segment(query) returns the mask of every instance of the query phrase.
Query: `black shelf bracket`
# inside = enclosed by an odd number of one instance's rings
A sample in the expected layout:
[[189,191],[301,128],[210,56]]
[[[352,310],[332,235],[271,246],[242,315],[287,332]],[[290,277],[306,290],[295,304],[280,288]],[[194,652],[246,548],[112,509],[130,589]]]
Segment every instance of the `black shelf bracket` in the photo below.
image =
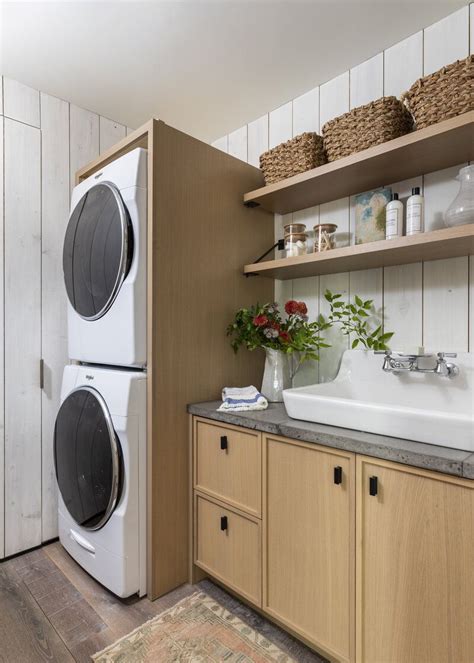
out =
[[[252,264],[255,264],[260,262],[270,253],[275,249],[282,250],[284,250],[284,239],[280,239],[263,254],[258,258],[254,260]],[[253,273],[246,273],[245,276],[248,277],[252,276],[256,276],[259,274]]]
[[248,208],[255,208],[259,206],[261,204],[255,201],[244,201],[244,206]]

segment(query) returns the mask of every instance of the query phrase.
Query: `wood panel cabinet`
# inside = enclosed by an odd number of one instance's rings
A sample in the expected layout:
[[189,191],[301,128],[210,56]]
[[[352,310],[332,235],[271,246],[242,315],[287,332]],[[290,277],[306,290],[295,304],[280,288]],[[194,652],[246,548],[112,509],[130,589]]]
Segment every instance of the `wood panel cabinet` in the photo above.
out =
[[471,663],[474,659],[474,482],[358,456],[357,463],[357,662],[362,663]]
[[194,487],[216,498],[226,500],[229,504],[257,516],[261,515],[261,433],[240,428],[220,425],[216,422],[208,422],[195,418],[194,427]]
[[354,545],[354,477],[355,459],[354,454],[291,442],[285,439],[266,437],[264,445],[265,486],[264,491],[264,607],[267,612],[336,660],[351,661],[354,648],[353,624],[355,554]]

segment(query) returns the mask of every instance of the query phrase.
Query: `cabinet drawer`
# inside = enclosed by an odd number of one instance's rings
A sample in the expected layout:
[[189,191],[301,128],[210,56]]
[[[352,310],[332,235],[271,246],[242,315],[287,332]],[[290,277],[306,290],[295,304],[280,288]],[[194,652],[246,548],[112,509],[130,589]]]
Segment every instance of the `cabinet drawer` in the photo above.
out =
[[197,419],[195,423],[194,436],[194,487],[214,497],[227,501],[234,506],[257,516],[261,515],[261,433],[219,425]]
[[257,605],[261,606],[261,537],[260,522],[243,516],[196,493],[195,500],[196,520],[195,563],[212,575]]

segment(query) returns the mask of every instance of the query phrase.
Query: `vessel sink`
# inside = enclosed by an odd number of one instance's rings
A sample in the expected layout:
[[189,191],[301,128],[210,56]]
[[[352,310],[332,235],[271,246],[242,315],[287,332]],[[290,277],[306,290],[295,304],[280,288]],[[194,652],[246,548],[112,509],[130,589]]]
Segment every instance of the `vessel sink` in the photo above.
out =
[[[331,382],[284,390],[283,395],[286,411],[291,418],[401,438],[474,452],[474,355],[470,353],[458,353],[457,358],[450,360],[459,367],[459,374],[452,379],[432,374],[409,372],[395,374],[382,371],[384,357],[368,351],[358,350],[347,350],[343,355],[337,377]],[[436,357],[423,358],[423,365],[430,367],[436,365]]]

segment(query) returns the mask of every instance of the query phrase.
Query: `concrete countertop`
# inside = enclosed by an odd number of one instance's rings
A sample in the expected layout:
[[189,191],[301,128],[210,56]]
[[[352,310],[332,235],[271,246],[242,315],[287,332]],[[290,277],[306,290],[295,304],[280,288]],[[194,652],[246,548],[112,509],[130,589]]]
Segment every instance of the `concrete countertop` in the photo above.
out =
[[282,403],[270,403],[267,410],[250,412],[227,412],[217,411],[221,401],[213,401],[202,403],[190,404],[187,409],[190,414],[230,424],[298,440],[353,452],[417,467],[424,469],[437,471],[474,480],[474,453],[402,439],[308,422],[289,418]]

